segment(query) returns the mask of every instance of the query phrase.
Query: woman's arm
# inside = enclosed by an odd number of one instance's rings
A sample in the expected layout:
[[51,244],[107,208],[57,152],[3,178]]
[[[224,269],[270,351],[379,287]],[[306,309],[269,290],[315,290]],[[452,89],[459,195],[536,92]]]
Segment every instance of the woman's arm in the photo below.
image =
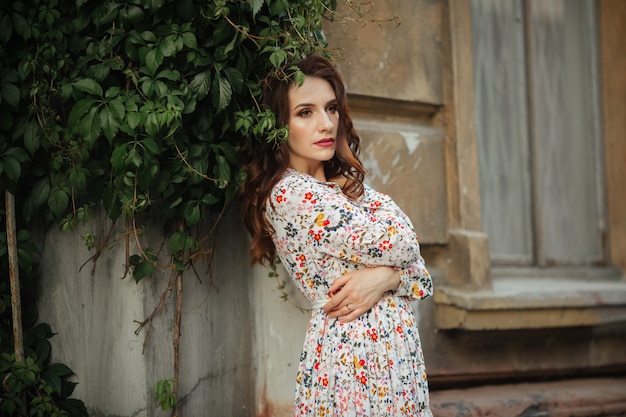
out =
[[298,174],[294,174],[283,179],[273,190],[267,205],[267,215],[270,223],[287,226],[275,229],[277,246],[288,243],[292,251],[301,251],[304,247],[293,247],[294,242],[339,259],[346,258],[352,262],[370,266],[393,266],[405,269],[418,260],[419,246],[413,229],[396,213],[383,210],[376,212],[353,203],[344,196],[338,187],[333,187],[325,183],[320,183]]
[[400,283],[400,273],[397,269],[385,266],[379,267],[365,268],[348,273],[334,280],[329,289],[330,299],[323,308],[330,318],[338,318],[342,322],[348,322],[355,319],[372,308],[381,298],[387,291],[395,291],[398,287]]
[[[425,298],[433,294],[433,290],[432,281],[419,250],[419,243],[417,247],[418,255],[417,260],[410,265],[402,269],[399,269],[400,277],[400,283],[396,291],[397,295],[410,297],[416,299]],[[379,214],[383,210],[391,211],[393,213],[412,230],[414,229],[410,219],[393,201],[388,195],[376,191],[366,185],[362,205]]]
[[407,268],[402,269],[398,271],[400,276],[400,283],[396,290],[396,295],[410,297],[416,299],[422,299],[431,296],[433,293],[433,286],[432,279],[426,267],[423,259],[420,254],[418,261],[412,264]]
[[394,291],[396,295],[410,297],[416,299],[422,299],[432,295],[433,287],[430,275],[426,269],[423,260],[420,255],[420,260],[408,268],[400,270],[396,268],[386,266],[360,269],[346,274],[334,280],[329,289],[330,299],[323,308],[330,318],[338,318],[343,322],[348,322],[355,319],[372,308],[387,291]]

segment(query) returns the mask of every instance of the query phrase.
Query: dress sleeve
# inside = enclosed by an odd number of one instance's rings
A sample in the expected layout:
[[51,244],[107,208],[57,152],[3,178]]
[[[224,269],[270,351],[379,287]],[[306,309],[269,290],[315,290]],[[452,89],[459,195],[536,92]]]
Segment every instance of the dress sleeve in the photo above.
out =
[[[410,297],[416,299],[423,299],[433,294],[433,288],[432,279],[425,265],[423,258],[420,253],[418,241],[415,235],[418,259],[405,268],[396,268],[400,274],[400,283],[398,287],[395,291],[396,295]],[[410,220],[406,214],[386,195],[378,192],[366,186],[363,198],[362,205],[372,212],[379,213],[383,210],[391,211],[397,216],[412,230],[414,229]]]
[[425,266],[424,261],[420,254],[418,261],[412,264],[407,268],[399,269],[400,277],[400,283],[395,292],[397,295],[410,297],[416,299],[422,299],[431,296],[433,293],[433,286],[431,277]]
[[373,211],[351,201],[342,193],[338,186],[320,182],[297,175],[284,177],[273,189],[267,205],[267,218],[274,227],[277,240],[286,239],[290,242],[313,247],[317,251],[335,257],[368,266],[390,266],[402,269],[408,268],[419,260],[419,245],[413,229],[401,218],[387,210]]

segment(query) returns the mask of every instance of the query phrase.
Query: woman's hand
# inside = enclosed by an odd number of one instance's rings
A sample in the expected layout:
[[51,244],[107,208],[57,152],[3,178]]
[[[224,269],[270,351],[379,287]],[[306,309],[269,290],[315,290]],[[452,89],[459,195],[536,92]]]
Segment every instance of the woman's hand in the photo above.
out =
[[382,266],[380,267],[374,267],[353,271],[340,277],[335,280],[329,289],[329,293],[333,295],[323,308],[330,318],[338,318],[342,322],[348,322],[355,319],[373,307],[380,299],[385,292],[395,290],[398,286],[400,282],[400,275],[398,271],[392,267]]

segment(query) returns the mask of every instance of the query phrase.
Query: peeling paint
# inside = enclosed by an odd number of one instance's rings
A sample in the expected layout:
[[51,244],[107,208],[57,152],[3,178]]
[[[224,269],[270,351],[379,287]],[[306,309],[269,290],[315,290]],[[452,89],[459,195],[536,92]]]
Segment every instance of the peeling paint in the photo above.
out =
[[376,158],[373,153],[367,153],[367,155],[363,158],[363,162],[367,170],[367,177],[370,182],[375,179],[380,181],[383,185],[387,184],[391,176],[391,172],[383,173]]
[[416,151],[419,146],[421,141],[419,133],[414,131],[400,131],[399,134],[404,138],[405,144],[410,154],[412,154]]

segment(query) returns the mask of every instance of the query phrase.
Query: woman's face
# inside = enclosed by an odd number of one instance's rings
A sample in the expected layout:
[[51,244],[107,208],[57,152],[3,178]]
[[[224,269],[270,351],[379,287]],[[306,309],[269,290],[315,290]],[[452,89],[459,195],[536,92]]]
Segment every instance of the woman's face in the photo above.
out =
[[290,165],[295,170],[309,174],[319,179],[326,180],[322,163],[331,159],[335,154],[339,116],[337,109],[337,100],[331,85],[324,79],[308,75],[301,86],[292,85],[288,92],[289,108],[289,119],[288,124],[290,132],[287,143]]

